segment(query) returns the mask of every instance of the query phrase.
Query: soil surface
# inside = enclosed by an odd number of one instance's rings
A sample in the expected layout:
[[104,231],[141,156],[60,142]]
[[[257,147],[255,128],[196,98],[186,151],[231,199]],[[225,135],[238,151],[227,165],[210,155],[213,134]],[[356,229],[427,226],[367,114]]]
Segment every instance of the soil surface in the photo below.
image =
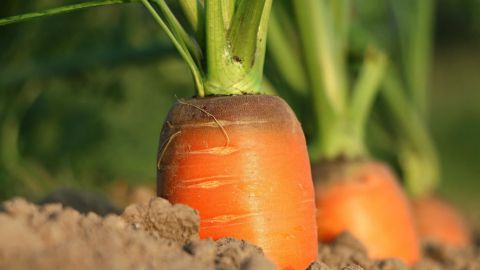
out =
[[[56,204],[35,205],[19,198],[4,202],[0,214],[0,269],[174,269],[243,269],[267,270],[275,269],[273,263],[264,257],[261,249],[244,241],[228,238],[216,240],[198,240],[199,215],[195,210],[183,205],[172,205],[167,201],[160,198],[151,199],[148,203],[133,204],[127,207],[121,215],[108,214],[103,217],[93,213],[83,214],[71,208]],[[365,248],[349,234],[345,233],[328,245],[320,245],[318,261],[312,264],[308,269],[377,270],[415,270],[424,269],[441,270],[445,269],[480,270],[480,234],[476,234],[476,243],[469,248],[462,250],[431,244],[424,244],[424,256],[417,266],[410,268],[395,260],[374,261],[368,258]]]

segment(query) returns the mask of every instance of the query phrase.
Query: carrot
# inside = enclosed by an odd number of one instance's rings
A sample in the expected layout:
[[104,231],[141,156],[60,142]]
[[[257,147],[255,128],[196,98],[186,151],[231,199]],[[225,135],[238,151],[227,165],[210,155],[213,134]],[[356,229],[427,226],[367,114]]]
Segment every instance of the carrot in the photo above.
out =
[[[239,0],[235,2],[207,0],[204,5],[199,1],[178,1],[197,39],[195,46],[163,0],[148,1],[141,0],[168,34],[191,69],[197,90],[197,97],[186,100],[178,100],[169,113],[161,133],[158,154],[157,172],[158,194],[174,203],[184,203],[198,210],[200,214],[200,237],[216,239],[229,236],[247,240],[261,247],[265,253],[280,269],[305,269],[317,258],[314,196],[307,150],[303,132],[294,114],[287,104],[279,97],[261,95],[261,83],[266,43],[267,26],[272,0]],[[157,12],[150,2],[155,3],[161,14]]]
[[432,51],[434,0],[410,2],[402,1],[392,2],[398,31],[395,33],[400,49],[391,50],[398,53],[395,59],[403,59],[393,64],[384,80],[384,91],[382,91],[381,100],[386,109],[380,112],[384,122],[382,124],[391,139],[390,148],[397,160],[397,164],[401,171],[405,185],[412,198],[414,214],[420,238],[424,241],[433,241],[452,246],[465,247],[470,243],[470,235],[462,216],[447,202],[433,195],[441,179],[441,174],[439,158],[428,128],[428,81]]
[[[262,80],[268,21],[273,0],[199,1],[183,0],[175,1],[183,13],[182,20],[178,19],[164,0],[100,0],[0,19],[0,25],[96,6],[132,2],[141,2],[168,36],[191,71],[196,89],[196,97],[184,101],[180,100],[171,108],[161,133],[158,154],[158,194],[175,203],[183,203],[199,210],[201,219],[200,226],[200,238],[217,238],[229,236],[247,240],[260,246],[280,269],[305,269],[317,258],[317,248],[314,195],[307,150],[304,135],[299,123],[291,109],[281,98],[262,95]],[[188,22],[190,27],[184,27],[181,22]]]
[[262,247],[266,255],[276,262],[281,269],[304,269],[317,257],[315,214],[315,209],[308,156],[303,133],[294,114],[286,103],[278,97],[261,95],[246,95],[248,96],[217,97],[180,101],[171,109],[161,134],[159,153],[158,194],[173,202],[186,204],[201,211],[200,237],[216,239],[229,236],[247,240]]
[[415,229],[412,225],[413,218],[409,203],[394,175],[384,163],[363,160],[355,162],[347,162],[339,161],[321,165],[313,168],[313,177],[320,181],[315,182],[317,211],[318,234],[319,240],[323,242],[329,242],[344,231],[348,231],[364,244],[370,256],[377,259],[396,257],[409,264],[416,262],[419,256],[418,242]]
[[462,248],[467,247],[471,242],[471,234],[463,218],[454,207],[444,200],[433,196],[425,196],[420,198],[416,198],[413,202],[413,207],[419,234],[423,241],[430,241]]
[[[272,17],[270,39],[276,42],[269,44],[274,62],[278,65],[282,63],[288,65],[277,70],[283,74],[277,77],[288,79],[287,74],[294,78],[287,80],[291,89],[291,95],[303,99],[303,104],[296,104],[299,111],[311,102],[313,114],[303,117],[304,125],[311,128],[308,134],[310,154],[314,170],[313,175],[316,196],[318,239],[322,242],[330,241],[345,231],[349,231],[364,244],[370,256],[379,259],[395,257],[413,265],[419,257],[419,243],[411,210],[405,194],[386,165],[376,161],[369,156],[365,140],[365,132],[368,116],[387,67],[387,57],[379,47],[369,46],[365,49],[363,62],[355,78],[348,70],[348,39],[350,10],[349,1],[336,1],[329,3],[323,1],[295,0],[276,7]],[[296,24],[288,25],[288,16],[292,5]],[[293,41],[296,37],[300,37],[299,46]],[[285,59],[295,59],[286,64]],[[277,85],[280,90],[285,85]]]

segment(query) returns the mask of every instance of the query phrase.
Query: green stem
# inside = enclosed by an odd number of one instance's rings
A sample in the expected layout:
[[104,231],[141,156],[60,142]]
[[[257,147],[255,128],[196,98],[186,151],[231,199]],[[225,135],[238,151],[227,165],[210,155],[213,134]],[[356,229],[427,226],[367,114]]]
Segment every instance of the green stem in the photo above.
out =
[[264,14],[263,10],[265,6],[265,1],[257,0],[253,1],[249,0],[239,0],[237,10],[234,15],[231,27],[228,33],[228,37],[231,47],[231,53],[243,67],[247,72],[254,66],[254,62],[257,58],[255,52],[257,48],[257,39],[260,22]]
[[[338,49],[336,51],[337,62],[342,72],[346,72],[346,54],[348,50],[348,40],[350,28],[351,14],[351,0],[331,0],[330,5],[332,10],[334,26],[335,38],[335,45]],[[348,85],[344,85],[345,89],[347,89]],[[349,82],[344,82],[346,84]]]
[[207,95],[220,95],[253,94],[261,92],[261,85],[263,69],[268,20],[270,12],[272,0],[260,0],[256,1],[244,0],[237,0],[230,27],[226,26],[223,13],[225,9],[223,1],[211,0],[206,0],[206,34],[207,80],[205,84],[205,90]]
[[382,96],[388,110],[387,114],[391,119],[387,121],[390,123],[398,144],[398,158],[404,173],[407,189],[413,196],[419,196],[433,191],[438,184],[439,176],[439,162],[434,145],[426,128],[425,124],[420,116],[412,107],[404,94],[405,92],[398,77],[395,72],[391,69],[384,81],[384,90]]
[[413,103],[422,117],[427,116],[428,85],[430,65],[432,32],[433,14],[433,0],[424,0],[420,1],[414,1],[414,22],[409,29],[411,32],[410,46],[408,49],[408,64],[406,67],[408,81]]
[[[226,36],[227,28],[224,24],[222,12],[222,1],[210,0],[205,0],[206,20],[206,47],[207,69],[207,79],[210,85],[213,82],[220,82],[224,76],[224,73],[220,70],[226,65],[224,57],[228,52],[226,51],[227,43]],[[215,88],[218,86],[210,86],[206,88]]]
[[364,142],[365,130],[368,116],[371,110],[373,102],[378,93],[379,87],[384,75],[387,64],[386,55],[377,48],[371,47],[366,51],[363,65],[358,79],[353,90],[350,106],[350,120],[352,127],[352,138],[358,138],[358,148],[356,155],[360,155],[365,152]]
[[1,19],[0,20],[0,26],[15,23],[21,22],[37,18],[49,16],[66,13],[83,9],[94,7],[118,4],[133,2],[137,2],[140,0],[104,0],[102,1],[93,1],[76,4],[54,8],[42,11],[23,14],[13,16]]
[[327,158],[334,158],[339,155],[343,155],[346,150],[348,153],[348,145],[349,139],[347,133],[348,124],[346,121],[346,93],[347,77],[342,68],[341,69],[343,59],[337,58],[338,54],[335,49],[341,49],[335,47],[335,39],[332,19],[329,15],[325,1],[295,0],[293,3],[298,27],[303,48],[303,53],[307,69],[308,78],[314,107],[317,125],[316,129],[318,133],[313,135],[309,146],[312,159]]
[[192,28],[196,33],[202,29],[204,25],[204,7],[200,1],[201,0],[180,0],[178,1],[184,13]]
[[391,3],[399,34],[402,67],[401,71],[404,76],[408,97],[412,102],[415,109],[417,110],[421,117],[425,118],[427,114],[428,100],[428,88],[429,73],[431,57],[433,17],[434,4],[433,0],[417,1],[413,0],[405,1],[400,1],[392,0]]
[[269,24],[268,39],[268,48],[269,54],[275,63],[275,68],[277,68],[282,79],[287,82],[293,91],[303,96],[306,96],[307,87],[305,71],[300,59],[300,55],[292,43],[293,35],[287,35],[291,32],[284,28],[291,26],[281,22],[288,21],[288,16],[281,6],[277,5],[271,15]]
[[205,12],[203,3],[199,0],[179,0],[179,3],[184,13],[192,28],[196,35],[196,37],[201,49],[204,49],[205,35]]
[[[155,20],[165,32],[172,42],[182,57],[189,67],[193,75],[198,96],[202,97],[205,96],[205,92],[203,82],[203,77],[202,73],[183,40],[182,41],[183,36],[177,36],[176,33],[178,34],[178,31],[173,32],[167,24],[160,16],[157,12],[151,5],[148,0],[141,0],[144,5],[154,18]],[[164,5],[159,7],[165,7]]]
[[158,6],[160,11],[163,13],[163,17],[165,21],[166,25],[168,25],[170,30],[172,31],[182,45],[182,46],[186,48],[191,56],[195,61],[197,66],[200,66],[200,61],[201,53],[196,45],[192,41],[192,40],[187,32],[180,23],[170,9],[164,0],[150,0]]

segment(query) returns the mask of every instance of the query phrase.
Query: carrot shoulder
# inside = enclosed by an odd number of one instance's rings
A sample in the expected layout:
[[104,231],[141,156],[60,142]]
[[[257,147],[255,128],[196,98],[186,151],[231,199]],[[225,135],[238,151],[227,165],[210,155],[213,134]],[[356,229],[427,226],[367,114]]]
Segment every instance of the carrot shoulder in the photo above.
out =
[[201,218],[200,231],[200,238],[219,238],[229,236],[247,240],[261,247],[267,255],[282,269],[304,269],[317,258],[317,244],[314,195],[308,156],[303,132],[294,114],[285,102],[278,97],[259,95],[243,95],[193,99],[177,102],[170,112],[161,134],[159,153],[158,174],[158,194],[175,203],[183,203],[199,210]]

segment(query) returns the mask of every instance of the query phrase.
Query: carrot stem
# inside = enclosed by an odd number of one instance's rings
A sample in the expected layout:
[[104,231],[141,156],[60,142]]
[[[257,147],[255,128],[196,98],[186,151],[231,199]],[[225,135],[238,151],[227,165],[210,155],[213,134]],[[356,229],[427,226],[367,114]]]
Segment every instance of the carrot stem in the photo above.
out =
[[419,113],[421,117],[426,117],[428,108],[428,84],[431,56],[432,37],[434,2],[433,0],[417,1],[408,0],[406,1],[390,1],[393,9],[399,33],[401,52],[403,63],[401,71],[405,77],[409,97],[413,103],[413,105]]
[[294,31],[290,25],[285,25],[281,23],[289,19],[289,16],[281,5],[277,5],[272,8],[276,11],[272,13],[270,17],[268,36],[268,42],[273,45],[269,47],[269,53],[275,63],[275,66],[284,80],[288,82],[291,89],[300,95],[305,97],[307,93],[307,81],[305,73],[305,69],[301,60],[301,55],[297,48],[293,45],[291,41],[295,36],[291,33]]
[[[203,82],[201,71],[198,67],[193,58],[182,38],[178,36],[180,31],[175,30],[175,26],[167,25],[167,23],[159,14],[153,7],[148,0],[142,0],[142,2],[147,9],[151,14],[155,20],[166,33],[171,40],[174,44],[181,56],[189,67],[193,75],[198,96],[204,96],[205,94]],[[164,0],[159,0],[156,2],[161,2]],[[167,7],[162,5],[159,7]],[[173,30],[170,29],[173,28]]]
[[407,189],[412,196],[421,196],[433,191],[439,183],[440,176],[439,161],[436,150],[427,126],[427,116],[428,84],[430,67],[433,12],[434,5],[432,0],[420,1],[406,0],[408,1],[390,1],[393,11],[400,48],[399,61],[395,67],[390,67],[383,85],[384,90],[381,96],[387,110],[382,112],[386,117],[383,125],[389,128],[390,135],[395,141],[395,152],[405,180]]
[[371,49],[366,53],[364,65],[358,78],[354,85],[350,87],[349,76],[347,69],[348,35],[350,27],[349,17],[350,7],[350,1],[346,0],[327,2],[329,1],[321,1],[297,0],[292,3],[301,40],[311,98],[314,102],[313,108],[316,120],[313,134],[310,138],[309,150],[313,160],[324,159],[334,159],[338,157],[355,158],[366,155],[364,136],[365,123],[378,89],[386,64],[386,58],[379,49]]
[[229,3],[223,1],[205,0],[206,10],[206,52],[207,66],[206,91],[207,95],[255,94],[261,92],[261,84],[266,44],[267,26],[271,8],[272,0],[261,0],[257,1],[241,0],[236,1],[235,9],[231,10]]
[[386,104],[388,109],[387,113],[391,120],[385,121],[391,124],[398,148],[398,158],[403,171],[407,189],[412,196],[419,196],[427,194],[435,189],[438,184],[439,176],[439,163],[435,147],[431,139],[423,119],[417,111],[413,109],[405,94],[405,89],[392,66],[389,71],[384,81],[384,89],[382,99]]
[[[373,102],[380,87],[387,64],[386,55],[381,51],[373,47],[369,47],[366,52],[363,65],[361,69],[359,77],[352,92],[350,103],[350,118],[352,122],[352,126],[354,138],[358,138],[361,142],[364,141],[366,122],[371,109]],[[363,147],[363,142],[357,144]],[[365,152],[365,150],[360,150],[358,151]]]

